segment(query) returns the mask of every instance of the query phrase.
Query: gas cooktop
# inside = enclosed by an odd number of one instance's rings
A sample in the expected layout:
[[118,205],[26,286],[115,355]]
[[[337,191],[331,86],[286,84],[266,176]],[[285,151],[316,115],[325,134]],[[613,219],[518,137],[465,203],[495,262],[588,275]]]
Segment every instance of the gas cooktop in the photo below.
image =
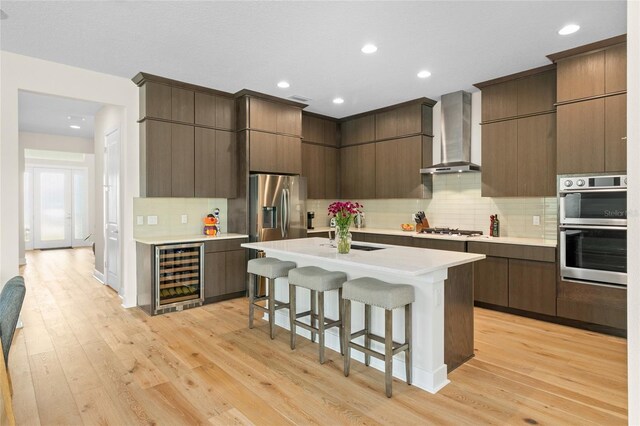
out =
[[470,236],[476,236],[483,235],[483,231],[464,230],[448,228],[448,227],[438,227],[434,228],[427,228],[420,231],[422,233],[442,235]]

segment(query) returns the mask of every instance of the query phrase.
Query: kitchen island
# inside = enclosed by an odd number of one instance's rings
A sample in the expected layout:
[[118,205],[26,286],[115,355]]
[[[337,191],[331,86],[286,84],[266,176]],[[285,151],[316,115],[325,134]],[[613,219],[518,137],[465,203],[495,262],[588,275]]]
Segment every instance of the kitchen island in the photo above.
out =
[[[346,272],[348,279],[369,276],[392,283],[410,284],[414,286],[416,298],[413,308],[413,384],[434,394],[448,383],[445,350],[449,359],[459,365],[473,356],[473,303],[472,262],[484,259],[485,255],[357,242],[353,245],[378,249],[372,251],[360,250],[352,247],[350,254],[338,254],[336,248],[331,246],[327,238],[305,238],[300,239],[241,244],[246,248],[264,251],[267,256],[296,262],[298,266],[316,266],[329,270]],[[393,333],[396,341],[402,341],[404,334],[404,310],[394,310]],[[355,302],[352,306],[352,330],[360,330],[364,323],[364,306]],[[328,318],[338,318],[338,306],[337,293],[325,296],[326,304],[325,313]],[[384,313],[375,307],[372,311],[372,332],[382,335],[384,327]],[[404,357],[398,354],[394,359],[393,376],[405,381]],[[276,282],[276,299],[288,301],[288,286],[285,277]],[[308,290],[297,288],[298,311],[309,310]],[[339,352],[339,341],[337,330],[331,329],[327,331],[326,346]],[[276,324],[289,329],[287,313],[276,313]],[[384,362],[372,358],[371,366],[384,371]],[[364,356],[359,351],[352,351],[353,358],[363,362]],[[310,332],[298,328],[300,334],[308,338]],[[372,342],[374,349],[382,350],[377,342]]]

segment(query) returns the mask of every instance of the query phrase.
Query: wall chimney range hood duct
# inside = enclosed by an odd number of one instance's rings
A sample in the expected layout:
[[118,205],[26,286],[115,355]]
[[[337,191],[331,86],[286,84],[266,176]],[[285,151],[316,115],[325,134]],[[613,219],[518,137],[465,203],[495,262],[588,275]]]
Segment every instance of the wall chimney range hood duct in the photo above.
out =
[[480,167],[470,162],[471,154],[471,94],[464,91],[458,91],[441,96],[441,162],[426,168],[420,170],[420,174],[433,174],[463,172],[480,171]]

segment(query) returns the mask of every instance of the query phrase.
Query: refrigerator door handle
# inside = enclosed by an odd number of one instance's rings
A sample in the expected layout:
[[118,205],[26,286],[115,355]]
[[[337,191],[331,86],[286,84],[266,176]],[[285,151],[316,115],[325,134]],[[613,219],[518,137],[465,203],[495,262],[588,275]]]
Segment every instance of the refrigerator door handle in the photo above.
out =
[[284,188],[283,191],[283,198],[284,204],[282,222],[283,234],[283,238],[288,238],[288,235],[290,223],[290,202],[289,189]]
[[285,229],[286,211],[285,201],[286,195],[285,196],[286,189],[283,189],[281,193],[280,202],[280,212],[281,210],[280,216],[281,222],[280,226],[281,232],[281,236],[284,240],[285,238],[286,233]]

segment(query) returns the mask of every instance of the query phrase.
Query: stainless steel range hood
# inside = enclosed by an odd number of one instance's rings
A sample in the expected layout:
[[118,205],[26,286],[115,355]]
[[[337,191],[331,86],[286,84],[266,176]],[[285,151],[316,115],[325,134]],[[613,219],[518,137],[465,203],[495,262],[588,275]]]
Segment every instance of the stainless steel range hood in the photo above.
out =
[[471,94],[464,91],[458,91],[441,96],[441,162],[426,168],[421,169],[419,173],[428,174],[480,171],[480,167],[470,161],[471,155]]

